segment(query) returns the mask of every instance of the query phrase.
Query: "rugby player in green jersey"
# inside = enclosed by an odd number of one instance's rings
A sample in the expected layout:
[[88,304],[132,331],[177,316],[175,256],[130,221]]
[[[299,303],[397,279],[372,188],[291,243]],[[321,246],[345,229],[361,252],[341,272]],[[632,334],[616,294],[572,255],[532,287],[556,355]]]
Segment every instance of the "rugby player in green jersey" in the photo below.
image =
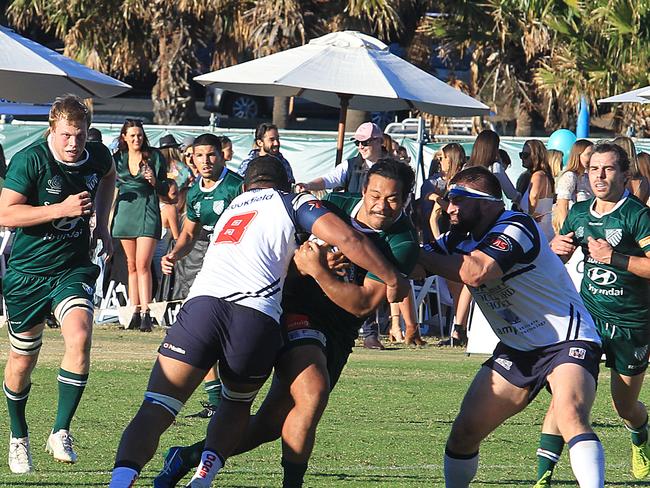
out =
[[[14,156],[9,167],[3,191],[0,196],[0,225],[17,228],[6,276],[2,285],[8,313],[8,329],[11,348],[6,366],[3,387],[7,399],[11,433],[9,452],[9,466],[13,473],[25,473],[33,470],[25,410],[31,386],[31,372],[36,365],[42,341],[45,318],[52,311],[60,324],[65,350],[58,375],[59,394],[57,415],[46,448],[60,462],[75,463],[77,458],[69,431],[72,418],[78,406],[88,379],[93,318],[93,295],[99,268],[91,262],[91,240],[102,239],[103,252],[110,256],[113,244],[108,229],[108,216],[115,188],[115,169],[108,149],[99,142],[85,143],[90,119],[87,108],[79,98],[69,95],[57,99],[50,110],[48,137],[34,143]],[[96,227],[92,238],[89,222],[93,209],[96,214]]]
[[[650,272],[650,209],[632,195],[625,188],[629,163],[626,153],[614,144],[603,143],[595,146],[588,167],[588,175],[594,197],[572,207],[559,235],[551,243],[552,250],[566,262],[580,245],[585,255],[583,276],[580,293],[601,335],[607,366],[611,372],[610,388],[614,409],[632,435],[632,473],[635,478],[644,478],[650,474],[650,447],[648,443],[648,413],[645,405],[638,399],[648,364],[650,332],[648,299]],[[543,425],[538,452],[538,480],[535,487],[550,486],[553,468],[559,459],[564,443],[557,430],[555,417],[563,412],[554,412],[551,404]]]
[[[270,391],[249,425],[245,439],[236,452],[241,453],[251,450],[263,443],[282,438],[282,464],[284,471],[283,488],[301,487],[314,445],[317,425],[326,407],[330,392],[334,387],[346,363],[363,320],[379,306],[386,296],[386,285],[377,277],[356,266],[346,269],[344,278],[330,269],[337,262],[337,253],[330,252],[329,246],[320,246],[310,241],[303,245],[294,258],[300,272],[309,276],[290,275],[286,281],[283,299],[283,324],[287,330],[288,343],[278,359]],[[327,207],[368,237],[375,245],[403,274],[408,275],[417,262],[419,249],[415,231],[402,210],[414,181],[413,171],[408,166],[393,160],[380,160],[369,171],[364,187],[363,197],[331,193]],[[154,488],[173,487],[191,469],[200,462],[203,445],[202,441],[188,447],[174,447],[167,452],[163,469],[154,480]]]
[[[229,206],[231,201],[242,192],[243,178],[236,173],[226,168],[220,138],[212,134],[206,133],[197,137],[193,143],[193,160],[200,177],[188,192],[186,201],[187,213],[179,238],[171,252],[161,259],[162,271],[170,275],[176,262],[191,253],[191,262],[183,261],[183,266],[177,266],[176,280],[183,280],[181,287],[184,291],[181,296],[184,298],[201,266],[215,224],[225,209]],[[208,402],[203,410],[193,416],[209,418],[217,407],[220,398],[221,386],[215,367],[205,377],[204,388],[208,396]]]

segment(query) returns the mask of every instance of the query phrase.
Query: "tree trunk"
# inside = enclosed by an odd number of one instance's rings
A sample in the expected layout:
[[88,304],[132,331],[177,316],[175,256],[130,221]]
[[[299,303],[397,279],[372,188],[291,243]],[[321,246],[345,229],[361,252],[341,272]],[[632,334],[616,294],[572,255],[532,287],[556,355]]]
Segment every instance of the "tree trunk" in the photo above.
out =
[[515,136],[522,137],[528,137],[532,135],[532,116],[531,111],[523,106],[520,106],[518,112],[516,123]]
[[352,110],[348,109],[347,114],[345,129],[346,132],[355,132],[359,125],[370,120],[370,113],[365,111],[356,110]]
[[274,97],[273,102],[273,123],[280,129],[285,129],[288,127],[289,117],[289,105],[290,97]]

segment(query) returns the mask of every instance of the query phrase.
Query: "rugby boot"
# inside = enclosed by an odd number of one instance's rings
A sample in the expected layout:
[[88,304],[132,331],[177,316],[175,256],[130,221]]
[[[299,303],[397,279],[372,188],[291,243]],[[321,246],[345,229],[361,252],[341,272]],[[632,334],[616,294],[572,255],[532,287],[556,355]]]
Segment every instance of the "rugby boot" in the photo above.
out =
[[151,317],[148,311],[140,314],[140,324],[139,328],[140,332],[152,332],[152,326],[153,326]]
[[9,467],[12,473],[19,474],[23,474],[32,472],[33,468],[29,437],[18,438],[10,437],[8,460]]
[[650,473],[650,447],[647,441],[639,446],[632,444],[632,470],[633,476],[637,479],[641,479],[647,477]]
[[533,488],[546,488],[551,486],[552,471],[548,470],[542,476],[536,483]]
[[48,438],[46,446],[46,451],[52,455],[54,459],[61,462],[73,464],[77,462],[78,457],[73,447],[73,439],[68,430],[62,429],[56,432],[52,432]]
[[182,455],[181,446],[176,446],[169,448],[165,455],[163,467],[159,474],[153,479],[153,488],[170,488],[175,487],[180,480],[189,473],[192,468],[185,465]]
[[214,414],[218,407],[208,402],[201,402],[203,410],[193,414],[186,415],[185,418],[211,418]]

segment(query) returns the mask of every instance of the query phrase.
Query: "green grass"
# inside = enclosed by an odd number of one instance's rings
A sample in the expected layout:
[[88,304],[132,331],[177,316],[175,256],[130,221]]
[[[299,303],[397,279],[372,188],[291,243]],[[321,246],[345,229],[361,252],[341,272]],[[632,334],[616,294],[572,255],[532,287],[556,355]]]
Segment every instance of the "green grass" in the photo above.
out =
[[[428,347],[423,349],[397,349],[373,352],[356,347],[319,427],[317,442],[306,480],[307,487],[444,487],[441,464],[445,440],[465,390],[484,357],[466,357],[460,350]],[[58,487],[107,486],[116,448],[123,429],[132,417],[141,401],[150,369],[163,333],[143,334],[99,326],[96,331],[93,349],[93,365],[89,384],[72,427],[81,461],[73,466],[56,463],[45,453],[44,444],[55,415],[57,395],[56,376],[62,352],[62,342],[57,331],[48,329],[39,365],[33,376],[33,388],[27,408],[36,473],[23,477],[10,474],[3,453],[0,465],[0,487]],[[505,424],[483,443],[479,473],[473,487],[533,486],[536,467],[535,453],[539,428],[549,397],[544,391],[529,408]],[[604,444],[607,458],[607,486],[633,487],[650,486],[650,482],[634,482],[629,471],[629,436],[611,409],[608,397],[609,374],[603,370],[600,380],[601,386],[593,415],[596,430]],[[226,487],[281,487],[280,443],[271,443],[245,455],[231,458],[215,485]],[[161,464],[161,453],[171,445],[193,442],[203,435],[206,424],[203,420],[184,419],[183,413],[162,439],[159,452],[143,472],[138,486],[148,486]],[[554,486],[575,486],[566,451],[556,471]],[[205,395],[199,391],[187,404],[184,414],[198,410]],[[9,439],[7,420],[0,427],[0,439]],[[641,400],[649,400],[644,389]],[[0,342],[7,349],[7,341],[3,338]]]

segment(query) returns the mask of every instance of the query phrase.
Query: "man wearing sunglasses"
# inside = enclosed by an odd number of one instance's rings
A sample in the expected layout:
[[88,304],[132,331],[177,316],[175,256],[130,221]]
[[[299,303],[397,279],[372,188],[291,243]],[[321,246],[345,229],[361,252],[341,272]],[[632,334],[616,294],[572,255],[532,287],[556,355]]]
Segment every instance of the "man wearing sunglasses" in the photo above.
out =
[[296,184],[296,192],[341,188],[346,192],[355,193],[361,193],[364,177],[373,164],[382,157],[382,140],[383,132],[375,123],[367,122],[360,125],[356,131],[353,139],[358,149],[359,154],[337,166],[324,175],[309,182]]

